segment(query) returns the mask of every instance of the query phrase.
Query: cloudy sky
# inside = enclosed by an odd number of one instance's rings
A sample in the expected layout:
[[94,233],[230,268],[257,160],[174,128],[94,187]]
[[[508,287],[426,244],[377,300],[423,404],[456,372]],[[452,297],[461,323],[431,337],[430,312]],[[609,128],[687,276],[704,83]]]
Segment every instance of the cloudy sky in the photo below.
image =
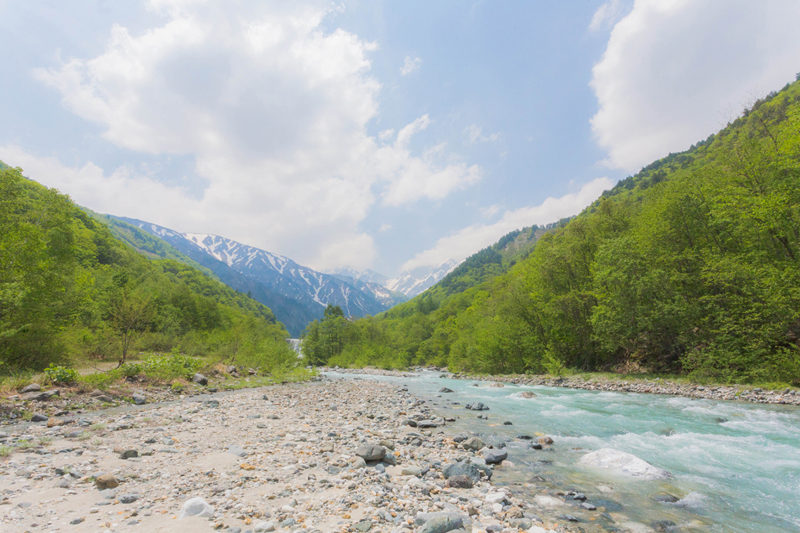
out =
[[800,68],[800,2],[791,0],[696,0],[466,1],[331,1],[77,0],[0,1],[0,39],[4,68],[0,81],[0,159],[95,211],[139,218],[182,231],[215,233],[282,254],[321,270],[345,266],[374,269],[387,274],[463,258],[518,227],[546,223],[577,213],[607,188],[657,158],[684,149],[722,127],[756,99],[794,79]]

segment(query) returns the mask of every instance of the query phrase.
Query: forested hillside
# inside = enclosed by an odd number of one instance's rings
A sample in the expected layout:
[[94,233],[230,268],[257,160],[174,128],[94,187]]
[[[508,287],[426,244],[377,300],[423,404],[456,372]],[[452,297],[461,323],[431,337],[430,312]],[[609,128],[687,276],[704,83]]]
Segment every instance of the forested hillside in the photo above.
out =
[[19,169],[4,167],[0,169],[0,372],[5,373],[25,368],[40,369],[51,363],[63,363],[72,358],[109,358],[114,360],[139,351],[169,351],[175,349],[194,355],[216,354],[231,359],[259,360],[265,366],[288,363],[294,356],[285,341],[286,332],[267,307],[209,277],[201,271],[172,259],[150,260],[114,237],[105,225],[53,189],[48,189],[23,177]]
[[681,373],[732,381],[773,380],[800,383],[800,82],[757,102],[724,130],[680,154],[672,154],[624,180],[570,222],[542,236],[531,253],[507,271],[463,292],[450,293],[442,285],[381,316],[349,322],[333,315],[307,331],[304,350],[314,361],[343,365],[404,366],[423,363],[449,366],[453,370],[492,372],[554,372],[569,368],[588,370],[643,370]]

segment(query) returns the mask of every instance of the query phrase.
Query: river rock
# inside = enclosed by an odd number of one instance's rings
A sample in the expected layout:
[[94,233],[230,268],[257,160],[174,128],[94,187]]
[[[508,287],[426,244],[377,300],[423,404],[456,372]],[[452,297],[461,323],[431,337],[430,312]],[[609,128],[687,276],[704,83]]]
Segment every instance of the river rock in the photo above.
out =
[[32,423],[33,422],[45,422],[48,420],[48,416],[45,415],[40,413],[35,413],[31,418]]
[[421,420],[417,421],[417,427],[422,428],[434,428],[439,427],[445,425],[444,418],[439,417],[428,420]]
[[471,437],[461,443],[461,446],[466,449],[474,451],[478,451],[485,447],[485,443],[481,439],[477,437]]
[[477,459],[467,459],[448,465],[443,469],[443,473],[446,479],[460,475],[466,475],[475,482],[478,482],[481,478],[481,472],[485,475],[487,479],[490,479],[492,475],[492,469],[486,465],[484,461]]
[[193,382],[204,386],[208,384],[208,380],[207,377],[200,373],[195,373],[192,378]]
[[386,455],[386,449],[382,446],[372,444],[374,445],[363,445],[358,448],[355,453],[358,456],[362,458],[367,462],[371,462],[383,460]]
[[639,458],[632,454],[618,450],[609,448],[603,448],[596,451],[588,453],[580,458],[579,463],[584,465],[611,470],[617,473],[641,479],[645,479],[649,480],[670,478],[671,474],[667,471],[654,466]]
[[60,392],[59,389],[51,389],[51,390],[40,392],[35,391],[22,395],[23,400],[46,401],[52,399],[53,397],[60,396]]
[[147,401],[146,397],[143,394],[139,393],[134,393],[132,396],[133,403],[137,405],[142,405],[146,403]]
[[139,457],[139,455],[138,450],[132,449],[126,449],[120,453],[120,458],[122,459],[126,459]]
[[519,393],[519,397],[527,399],[534,398],[537,396],[534,392],[530,391],[522,391]]
[[41,391],[41,385],[37,383],[31,383],[20,390],[20,393],[24,394],[25,393],[36,392]]
[[181,519],[191,516],[207,517],[212,516],[214,512],[214,508],[210,505],[201,497],[193,497],[185,502],[179,517]]
[[501,450],[489,449],[491,450],[485,450],[483,454],[484,459],[487,464],[498,464],[507,459],[508,455],[507,451]]
[[416,522],[423,526],[419,529],[419,533],[445,533],[459,529],[469,529],[470,527],[468,518],[457,513],[451,512],[439,512],[435,513],[422,513],[417,516]]
[[441,393],[452,393],[455,392],[451,389],[447,387],[443,387],[438,391]]
[[480,411],[489,410],[488,406],[481,402],[473,402],[471,403],[467,403],[465,406],[466,409],[471,410]]
[[466,475],[456,475],[450,477],[447,481],[447,486],[455,488],[472,488],[474,484],[472,479]]
[[95,478],[95,485],[99,490],[111,489],[116,488],[119,484],[118,480],[111,474],[103,474]]

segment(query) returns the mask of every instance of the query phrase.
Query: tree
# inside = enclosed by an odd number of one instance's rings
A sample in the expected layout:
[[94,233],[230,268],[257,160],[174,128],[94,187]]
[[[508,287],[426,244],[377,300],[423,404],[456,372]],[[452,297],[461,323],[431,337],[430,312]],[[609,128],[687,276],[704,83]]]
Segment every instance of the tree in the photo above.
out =
[[151,307],[151,297],[142,291],[132,291],[123,286],[112,299],[109,308],[109,318],[111,323],[120,336],[121,340],[121,352],[118,366],[122,366],[126,361],[129,349],[136,336],[147,329],[152,316]]

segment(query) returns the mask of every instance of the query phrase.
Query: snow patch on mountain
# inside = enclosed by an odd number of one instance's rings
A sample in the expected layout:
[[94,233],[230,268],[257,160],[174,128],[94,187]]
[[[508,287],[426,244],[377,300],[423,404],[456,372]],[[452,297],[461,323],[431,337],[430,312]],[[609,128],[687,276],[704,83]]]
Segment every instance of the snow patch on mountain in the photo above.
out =
[[454,269],[461,262],[454,260],[450,260],[436,267],[420,267],[413,270],[401,273],[398,277],[385,281],[385,286],[390,290],[404,294],[408,298],[412,298],[428,289],[442,279]]

